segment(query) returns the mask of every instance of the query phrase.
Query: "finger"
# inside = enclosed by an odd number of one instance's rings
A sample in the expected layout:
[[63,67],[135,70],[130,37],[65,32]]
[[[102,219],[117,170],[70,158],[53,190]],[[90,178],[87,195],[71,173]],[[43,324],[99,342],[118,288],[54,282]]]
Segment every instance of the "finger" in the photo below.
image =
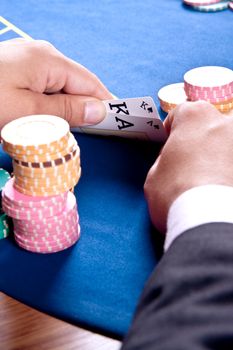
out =
[[171,127],[173,123],[174,117],[174,109],[172,109],[168,114],[166,118],[163,123],[166,131],[168,134],[169,135],[171,131]]
[[207,124],[214,123],[220,119],[218,118],[222,118],[222,114],[211,104],[205,101],[197,101],[195,102],[186,102],[177,106],[175,109],[170,112],[164,122],[164,125],[168,133],[172,131],[177,127],[182,125],[186,128],[191,127],[195,128],[198,125],[203,125],[203,126]]
[[80,64],[72,60],[65,56],[49,44],[48,50],[56,52],[57,56],[57,59],[54,59],[54,55],[50,55],[49,59],[52,60],[48,74],[47,86],[46,87],[45,92],[53,93],[61,90],[69,94],[75,94],[95,97],[99,99],[113,99],[114,97],[106,87],[96,75]]
[[69,124],[72,128],[73,127],[96,124],[100,122],[105,118],[106,114],[106,110],[104,105],[102,101],[89,96],[83,96],[64,94],[55,94],[50,96],[42,95],[41,100],[41,104],[39,108],[40,113],[46,113],[59,116],[65,119]]
[[49,95],[37,93],[26,90],[22,90],[18,92],[17,99],[18,100],[17,107],[15,112],[18,116],[34,114],[46,114],[59,116],[65,119],[69,123],[71,127],[75,127],[79,126],[90,125],[98,123],[104,118],[106,114],[106,110],[104,104],[99,100],[92,97],[86,96],[80,96],[65,94],[57,94]]
[[8,42],[6,51],[5,46],[1,47],[3,59],[1,66],[2,81],[8,82],[8,86],[20,89],[27,89],[35,92],[46,93],[64,92],[70,94],[76,95],[91,96],[100,99],[112,99],[113,96],[97,76],[81,65],[70,59],[65,56],[49,43],[45,41],[35,41],[19,40],[11,43]]

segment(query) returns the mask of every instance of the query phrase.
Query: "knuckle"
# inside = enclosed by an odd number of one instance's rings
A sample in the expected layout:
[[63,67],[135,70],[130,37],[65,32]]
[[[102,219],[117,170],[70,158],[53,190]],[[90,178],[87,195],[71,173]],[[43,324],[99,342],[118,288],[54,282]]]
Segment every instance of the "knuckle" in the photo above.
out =
[[199,101],[193,102],[193,110],[198,111],[200,111],[200,109],[204,109],[208,110],[211,109],[212,111],[213,107],[210,103],[206,101],[201,100]]
[[189,102],[185,102],[176,107],[175,111],[175,115],[179,115],[179,120],[180,118],[183,119],[189,117],[197,117],[203,112],[210,112],[216,109],[209,103],[205,101],[199,100],[201,101]]
[[91,96],[97,96],[101,86],[101,84],[97,75],[91,72],[91,83],[90,92]]
[[45,40],[35,40],[34,43],[35,48],[43,49],[45,50],[49,50],[54,49],[54,46],[49,42]]
[[55,50],[54,46],[48,42],[43,40],[36,40],[34,41],[29,41],[26,46],[27,55],[29,56],[29,60],[30,59],[37,57],[40,57],[45,55],[50,54]]

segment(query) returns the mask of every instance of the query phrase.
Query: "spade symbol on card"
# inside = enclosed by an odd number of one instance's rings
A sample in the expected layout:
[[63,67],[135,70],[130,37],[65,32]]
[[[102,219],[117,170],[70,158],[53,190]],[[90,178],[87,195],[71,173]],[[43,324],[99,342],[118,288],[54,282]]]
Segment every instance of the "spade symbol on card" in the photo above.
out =
[[149,113],[153,113],[153,109],[154,108],[150,107],[148,108],[147,109],[147,110]]
[[153,120],[150,121],[148,121],[147,124],[155,129],[158,129],[159,131],[160,127],[158,124],[155,123],[155,125]]

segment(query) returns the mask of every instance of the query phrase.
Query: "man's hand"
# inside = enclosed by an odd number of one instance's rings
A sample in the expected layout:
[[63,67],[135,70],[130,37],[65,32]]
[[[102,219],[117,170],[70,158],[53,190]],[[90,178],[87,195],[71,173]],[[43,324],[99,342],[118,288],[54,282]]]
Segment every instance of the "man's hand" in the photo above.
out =
[[99,100],[110,99],[114,97],[112,95],[96,76],[81,65],[67,58],[46,41],[29,41],[19,38],[0,43],[0,129],[8,122],[18,117],[34,114],[50,114],[60,116],[67,120],[71,126],[77,126],[93,124],[100,122],[105,116],[104,106]]
[[179,106],[169,114],[165,122],[165,127],[170,135],[157,160],[150,170],[147,177],[144,188],[153,224],[162,232],[166,232],[166,223],[169,208],[175,199],[186,190],[197,186],[209,184],[219,184],[233,186],[233,118],[229,116],[224,116],[216,110],[216,108],[205,102],[188,102]]

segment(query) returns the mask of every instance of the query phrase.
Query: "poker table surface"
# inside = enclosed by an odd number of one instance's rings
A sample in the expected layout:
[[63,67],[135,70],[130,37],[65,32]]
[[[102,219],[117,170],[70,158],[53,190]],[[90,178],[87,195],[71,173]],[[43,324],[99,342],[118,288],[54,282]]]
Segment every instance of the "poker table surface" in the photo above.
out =
[[[143,193],[143,185],[147,173],[160,150],[158,144],[101,136],[75,134],[81,150],[82,177],[75,189],[81,226],[81,237],[78,243],[70,249],[54,254],[38,254],[28,252],[18,247],[12,238],[0,240],[0,290],[28,305],[69,322],[121,338],[127,332],[140,295],[146,280],[159,261],[162,254],[163,237],[152,227]],[[40,0],[16,1],[1,0],[0,15],[34,39],[48,40],[66,55],[79,62],[98,75],[111,91],[120,98],[147,96],[153,97],[163,119],[164,115],[159,108],[157,93],[160,87],[171,83],[182,82],[184,73],[195,67],[209,65],[223,66],[233,69],[233,12],[229,10],[213,13],[201,13],[184,6],[180,0],[159,0],[129,1],[120,0],[50,1]],[[0,149],[0,166],[11,171],[11,159]],[[0,40],[6,40],[16,36],[14,29],[4,32],[4,24],[0,24]],[[170,178],[172,182],[172,168]]]

